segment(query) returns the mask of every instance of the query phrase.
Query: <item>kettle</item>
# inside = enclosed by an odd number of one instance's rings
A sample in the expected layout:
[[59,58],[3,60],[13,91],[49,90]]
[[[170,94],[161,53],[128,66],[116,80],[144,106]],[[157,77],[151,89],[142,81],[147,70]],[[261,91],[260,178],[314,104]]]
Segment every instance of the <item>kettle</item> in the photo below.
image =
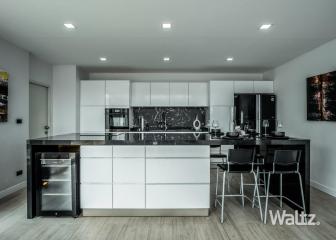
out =
[[196,115],[196,117],[193,123],[193,126],[196,131],[199,131],[201,128],[201,123],[199,119],[198,120],[198,115]]

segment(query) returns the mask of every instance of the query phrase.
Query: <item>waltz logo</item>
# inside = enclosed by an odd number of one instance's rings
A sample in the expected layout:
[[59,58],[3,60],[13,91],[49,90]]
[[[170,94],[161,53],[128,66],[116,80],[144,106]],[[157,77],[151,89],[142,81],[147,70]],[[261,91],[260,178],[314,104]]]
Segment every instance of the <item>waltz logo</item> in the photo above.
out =
[[320,225],[320,221],[315,221],[317,215],[313,214],[307,214],[301,213],[299,214],[296,210],[294,214],[286,213],[286,210],[280,211],[278,209],[274,215],[272,210],[269,211],[272,225],[276,225],[277,223],[280,225],[289,225],[308,226],[313,226]]

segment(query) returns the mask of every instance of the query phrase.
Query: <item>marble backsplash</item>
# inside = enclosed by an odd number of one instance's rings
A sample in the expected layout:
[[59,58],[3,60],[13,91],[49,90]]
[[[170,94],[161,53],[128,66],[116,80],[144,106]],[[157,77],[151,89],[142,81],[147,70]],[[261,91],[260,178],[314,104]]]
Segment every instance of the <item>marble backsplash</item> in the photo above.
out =
[[132,107],[133,123],[134,126],[140,126],[139,117],[143,116],[148,130],[153,130],[160,129],[160,123],[164,122],[164,118],[166,118],[167,125],[169,129],[193,129],[193,123],[197,116],[201,123],[202,127],[206,125],[208,118],[208,107],[134,107],[133,109]]

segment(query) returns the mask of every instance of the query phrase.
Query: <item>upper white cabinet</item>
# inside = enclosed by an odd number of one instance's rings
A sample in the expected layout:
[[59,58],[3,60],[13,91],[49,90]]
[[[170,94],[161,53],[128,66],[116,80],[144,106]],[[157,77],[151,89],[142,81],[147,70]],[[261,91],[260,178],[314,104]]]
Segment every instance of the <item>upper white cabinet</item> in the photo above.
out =
[[206,82],[189,82],[189,96],[188,105],[191,106],[208,106],[208,91],[209,93],[208,87],[208,83]]
[[151,106],[169,106],[170,101],[169,100],[169,96],[170,92],[169,88],[170,86],[169,82],[152,82],[151,85]]
[[134,106],[150,106],[150,82],[133,82],[131,85],[131,105]]
[[237,93],[254,93],[254,86],[253,81],[234,81],[234,92]]
[[273,93],[274,91],[273,81],[254,81],[254,93]]
[[170,106],[188,106],[188,83],[186,82],[170,82]]
[[97,80],[85,80],[81,81],[80,91],[81,91],[80,97],[81,101],[81,106],[105,106],[105,81]]
[[230,106],[234,105],[234,82],[232,81],[210,81],[210,105],[213,106],[224,106],[222,105]]
[[106,83],[106,106],[117,107],[129,107],[130,103],[130,81],[124,80],[117,80],[119,81],[113,80],[107,80]]
[[105,132],[105,107],[103,106],[81,106],[80,111],[80,130],[82,133],[89,132]]

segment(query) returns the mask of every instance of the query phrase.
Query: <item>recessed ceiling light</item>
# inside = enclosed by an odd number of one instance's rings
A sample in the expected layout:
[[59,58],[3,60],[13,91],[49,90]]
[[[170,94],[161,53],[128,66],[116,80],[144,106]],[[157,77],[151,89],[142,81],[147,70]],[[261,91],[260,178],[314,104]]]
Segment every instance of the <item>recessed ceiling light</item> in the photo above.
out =
[[272,24],[262,24],[259,29],[262,30],[269,30],[272,26]]
[[100,57],[100,61],[104,62],[108,60],[107,59],[106,57]]
[[235,59],[232,57],[228,57],[226,60],[226,61],[231,62]]
[[162,24],[162,28],[166,30],[171,29],[172,26],[171,23],[167,22],[163,23]]
[[75,29],[76,27],[71,23],[64,23],[64,26],[68,29]]
[[163,60],[165,62],[169,62],[170,61],[170,57],[164,57]]

